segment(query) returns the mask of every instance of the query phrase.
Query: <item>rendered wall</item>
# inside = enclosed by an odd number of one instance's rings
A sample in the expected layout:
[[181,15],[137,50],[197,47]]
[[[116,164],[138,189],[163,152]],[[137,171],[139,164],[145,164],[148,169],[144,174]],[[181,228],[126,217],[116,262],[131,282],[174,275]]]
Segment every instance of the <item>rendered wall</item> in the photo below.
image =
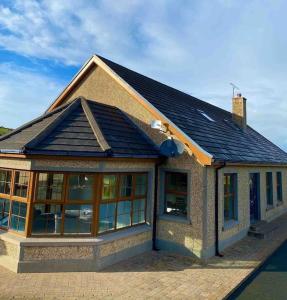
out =
[[[219,171],[219,228],[220,248],[223,249],[232,244],[246,235],[250,225],[250,209],[249,186],[249,173],[260,173],[260,214],[261,220],[270,221],[287,211],[287,192],[286,188],[287,184],[287,169],[280,167],[225,167]],[[224,192],[223,179],[224,173],[237,173],[238,181],[238,221],[228,226],[224,225],[223,215],[224,207]],[[212,168],[208,168],[208,174],[207,178],[208,186],[208,195],[207,199],[208,203],[208,233],[204,242],[204,251],[209,254],[214,252],[214,206],[215,192],[214,188],[215,176],[215,170]],[[266,172],[273,172],[273,202],[274,204],[272,208],[267,208],[266,191]],[[276,177],[276,171],[282,172],[282,180],[283,202],[278,204],[277,200]]]

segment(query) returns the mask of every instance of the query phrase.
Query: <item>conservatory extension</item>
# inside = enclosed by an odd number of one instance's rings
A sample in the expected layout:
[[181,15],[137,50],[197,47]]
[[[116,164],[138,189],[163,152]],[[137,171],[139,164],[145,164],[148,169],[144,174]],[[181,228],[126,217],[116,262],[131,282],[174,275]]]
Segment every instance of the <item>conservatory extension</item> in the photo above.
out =
[[1,217],[0,222],[1,228],[27,236],[48,236],[53,235],[57,236],[84,235],[93,236],[107,232],[144,223],[146,222],[147,180],[147,174],[143,173],[80,174],[72,173],[35,172],[12,170],[0,170],[0,206]]
[[151,140],[119,109],[87,100],[81,97],[44,115],[0,138],[0,263],[16,272],[61,271],[83,271],[96,270],[120,260],[151,249],[152,238],[153,192],[155,163],[160,159],[158,150]]

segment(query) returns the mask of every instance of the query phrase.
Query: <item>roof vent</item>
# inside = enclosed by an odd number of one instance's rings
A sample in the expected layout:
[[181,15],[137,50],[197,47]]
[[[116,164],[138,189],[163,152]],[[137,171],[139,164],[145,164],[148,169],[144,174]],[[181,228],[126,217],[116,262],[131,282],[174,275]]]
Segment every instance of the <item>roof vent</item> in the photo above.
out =
[[197,110],[198,112],[207,119],[212,122],[214,122],[216,121],[212,118],[202,110],[198,109]]

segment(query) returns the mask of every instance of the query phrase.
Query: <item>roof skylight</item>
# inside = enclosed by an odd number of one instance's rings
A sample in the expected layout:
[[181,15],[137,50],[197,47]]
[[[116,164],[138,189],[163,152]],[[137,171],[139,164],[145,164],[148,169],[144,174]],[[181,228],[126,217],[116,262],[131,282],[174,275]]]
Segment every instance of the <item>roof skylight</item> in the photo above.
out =
[[214,122],[216,121],[212,118],[202,110],[199,110],[198,108],[198,112],[203,116],[210,121]]

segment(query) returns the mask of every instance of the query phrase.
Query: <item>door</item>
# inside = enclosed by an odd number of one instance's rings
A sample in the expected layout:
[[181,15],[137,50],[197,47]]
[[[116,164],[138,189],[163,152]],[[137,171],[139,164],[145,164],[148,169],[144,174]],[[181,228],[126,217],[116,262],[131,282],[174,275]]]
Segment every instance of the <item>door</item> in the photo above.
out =
[[250,223],[253,224],[258,221],[260,220],[260,174],[258,173],[250,173],[249,177],[250,197]]

